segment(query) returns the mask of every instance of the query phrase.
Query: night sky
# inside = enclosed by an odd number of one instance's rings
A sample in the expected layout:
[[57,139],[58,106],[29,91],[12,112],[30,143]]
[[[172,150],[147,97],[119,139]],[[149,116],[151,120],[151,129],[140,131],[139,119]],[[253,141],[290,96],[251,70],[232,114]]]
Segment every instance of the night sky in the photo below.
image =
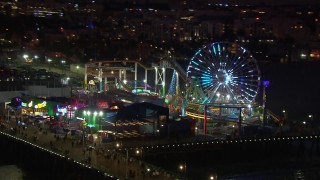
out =
[[214,0],[211,2],[218,3],[225,3],[240,4],[255,4],[264,3],[269,5],[273,4],[272,5],[292,4],[320,4],[320,0]]

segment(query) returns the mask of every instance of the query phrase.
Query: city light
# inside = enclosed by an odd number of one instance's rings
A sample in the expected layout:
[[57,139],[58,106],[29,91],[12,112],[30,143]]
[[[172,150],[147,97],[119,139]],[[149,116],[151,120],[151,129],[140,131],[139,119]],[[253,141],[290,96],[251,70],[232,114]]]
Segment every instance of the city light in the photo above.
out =
[[[107,150],[114,151],[121,156],[126,151],[128,164],[128,152],[134,157],[143,154],[145,159],[153,156],[154,149],[160,151],[178,153],[177,148],[202,148],[203,144],[219,148],[232,143],[235,147],[254,142],[265,144],[275,141],[294,141],[317,138],[319,116],[315,110],[316,95],[306,93],[302,98],[299,88],[292,88],[286,84],[308,84],[316,92],[316,75],[303,66],[320,59],[319,50],[313,46],[315,37],[320,35],[317,28],[317,32],[312,31],[319,24],[318,9],[297,6],[298,10],[292,6],[280,6],[286,14],[278,13],[279,9],[257,5],[252,9],[245,6],[232,9],[235,4],[193,3],[187,2],[168,4],[169,9],[161,11],[148,7],[148,3],[139,7],[120,7],[123,3],[115,2],[114,6],[122,8],[128,14],[139,12],[139,16],[133,16],[124,20],[121,14],[111,8],[107,9],[113,15],[98,27],[93,22],[104,22],[100,4],[95,0],[87,2],[98,6],[79,6],[77,2],[61,5],[75,8],[65,8],[64,16],[53,26],[48,23],[36,23],[28,25],[28,21],[16,23],[15,29],[26,27],[18,31],[13,30],[4,28],[6,35],[0,41],[13,41],[12,47],[3,44],[4,57],[3,62],[14,68],[12,72],[2,68],[3,76],[0,81],[6,81],[3,87],[4,91],[9,81],[17,81],[21,77],[21,88],[8,85],[9,91],[14,90],[31,96],[18,103],[6,97],[5,107],[19,109],[7,116],[21,122],[30,121],[24,115],[49,115],[45,119],[52,123],[69,123],[58,126],[81,135],[74,140],[82,140],[82,148],[98,137],[97,141],[102,143],[94,144],[97,152],[92,158],[98,157],[104,143],[109,144]],[[44,22],[48,16],[56,15],[52,11],[58,4],[34,4],[29,5],[15,1],[10,12],[2,11],[9,16],[16,17],[19,13],[24,16],[42,17]],[[141,137],[149,134],[158,138],[166,138],[198,135],[194,140],[160,143],[127,144],[127,137]],[[178,178],[187,170],[191,180],[194,172],[192,168],[196,166],[186,154],[185,158],[169,162]],[[218,9],[221,16],[214,21],[208,21],[203,17],[204,9]],[[307,78],[302,81],[291,74],[300,75],[288,70],[293,62],[300,62],[297,67]],[[216,180],[218,176],[208,167],[200,179]],[[80,24],[90,29],[90,31],[83,30],[82,26],[62,27],[64,18],[77,21],[70,24]],[[282,50],[269,51],[283,41],[282,34],[287,34],[290,39],[284,43]],[[262,81],[261,77],[278,78],[284,78],[281,83],[270,84],[268,80]],[[271,71],[276,69],[279,62],[282,69],[271,73],[264,66],[261,72],[259,66],[270,62]],[[143,166],[143,173],[151,172],[147,175],[153,175],[155,168],[150,165]],[[287,99],[272,98],[267,101],[267,97],[281,97],[279,90],[283,90],[292,102]],[[119,157],[121,161],[121,180],[124,176],[124,159]],[[288,20],[278,29],[279,17]],[[207,133],[214,138],[202,141],[202,136]],[[48,100],[47,104],[35,99],[32,95]],[[211,42],[215,39],[219,40],[226,39],[232,42]],[[171,15],[178,11],[185,15],[177,17]],[[88,22],[87,14],[97,18]],[[300,98],[308,100],[307,96],[313,100],[303,103]],[[226,17],[233,20],[229,21],[224,27]],[[21,69],[29,73],[15,73]],[[241,46],[254,47],[249,50]],[[240,19],[246,19],[245,26]],[[298,130],[295,136],[290,132]],[[105,162],[103,168],[109,170]],[[299,19],[310,19],[307,21],[299,21]],[[299,133],[308,135],[300,137]],[[254,25],[260,21],[259,27]],[[86,159],[88,154],[82,153]],[[67,142],[74,138],[68,137]],[[126,176],[129,168],[127,163]],[[194,57],[189,56],[194,51]],[[41,132],[34,135],[41,136]],[[244,26],[250,27],[249,31]],[[258,135],[263,131],[263,136]],[[30,125],[28,129],[34,128]],[[97,162],[94,158],[93,164]]]

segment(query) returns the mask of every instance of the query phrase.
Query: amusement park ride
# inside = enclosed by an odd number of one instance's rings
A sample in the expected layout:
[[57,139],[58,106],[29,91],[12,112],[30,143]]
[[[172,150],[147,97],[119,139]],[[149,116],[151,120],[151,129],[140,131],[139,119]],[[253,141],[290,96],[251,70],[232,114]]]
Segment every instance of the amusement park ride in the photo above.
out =
[[[242,124],[247,124],[257,122],[264,120],[266,111],[265,106],[265,83],[263,83],[264,101],[263,107],[259,106],[255,101],[257,95],[261,84],[260,73],[257,63],[249,51],[235,43],[223,42],[215,42],[210,44],[205,45],[196,52],[190,61],[186,71],[182,68],[169,51],[161,58],[159,64],[152,64],[152,67],[148,67],[139,61],[131,60],[96,61],[86,64],[85,71],[85,82],[88,82],[88,76],[94,77],[99,86],[92,82],[86,86],[89,92],[96,91],[102,92],[112,88],[120,88],[136,94],[140,93],[158,96],[165,99],[166,104],[172,113],[190,117],[197,120],[197,129],[202,129],[204,134],[212,132],[212,127],[219,123],[225,123],[236,124],[240,129]],[[149,85],[148,74],[151,70],[154,78],[154,89]],[[144,71],[143,81],[138,81],[138,76],[143,76],[143,73],[137,74],[142,68]],[[185,85],[180,87],[179,79],[181,79]],[[171,80],[170,84],[167,88],[165,83]],[[165,76],[172,72],[170,79]],[[134,81],[127,81],[132,78],[134,76]]]

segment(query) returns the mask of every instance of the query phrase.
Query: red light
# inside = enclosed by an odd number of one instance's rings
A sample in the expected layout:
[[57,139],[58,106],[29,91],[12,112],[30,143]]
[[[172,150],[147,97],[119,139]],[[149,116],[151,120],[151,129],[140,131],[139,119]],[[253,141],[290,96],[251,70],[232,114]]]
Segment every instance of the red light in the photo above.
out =
[[261,19],[258,17],[256,17],[257,22],[259,20]]

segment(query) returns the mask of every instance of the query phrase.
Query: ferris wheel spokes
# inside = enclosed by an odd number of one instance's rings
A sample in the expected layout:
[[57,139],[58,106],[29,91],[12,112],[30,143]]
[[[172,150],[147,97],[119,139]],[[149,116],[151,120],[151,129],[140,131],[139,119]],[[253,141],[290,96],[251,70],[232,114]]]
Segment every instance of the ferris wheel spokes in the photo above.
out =
[[258,91],[260,82],[260,72],[255,61],[250,53],[245,49],[236,44],[230,43],[213,43],[208,45],[197,51],[191,60],[188,67],[187,76],[193,79],[198,79],[200,88],[203,92],[204,96],[202,99],[207,99],[207,102],[245,102],[250,103],[255,97]]

